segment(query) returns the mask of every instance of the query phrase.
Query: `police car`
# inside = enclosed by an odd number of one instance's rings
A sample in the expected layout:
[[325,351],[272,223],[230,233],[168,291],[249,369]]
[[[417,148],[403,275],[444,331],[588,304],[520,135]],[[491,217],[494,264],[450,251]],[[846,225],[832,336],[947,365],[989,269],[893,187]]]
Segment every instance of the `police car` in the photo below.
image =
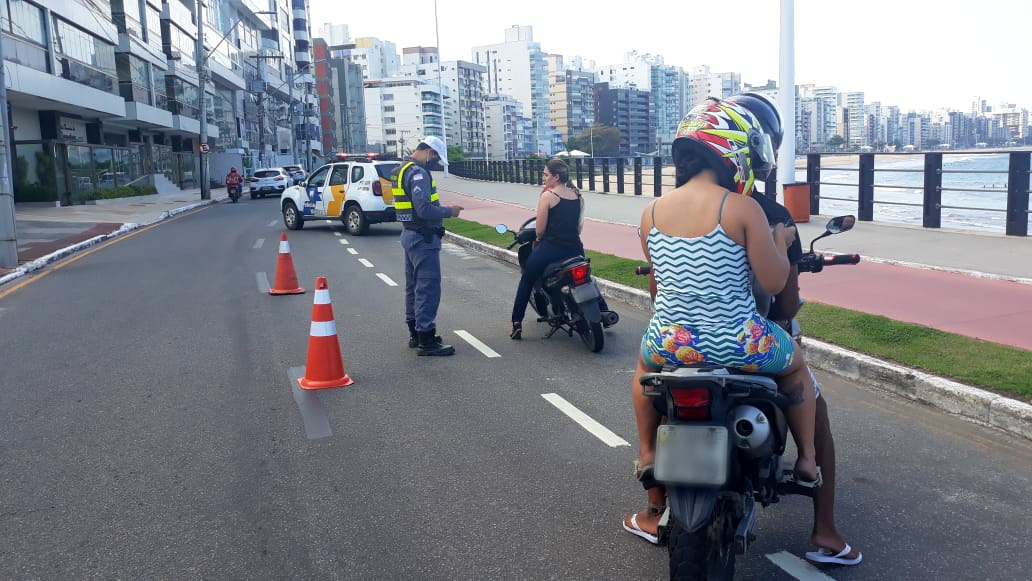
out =
[[402,162],[378,160],[375,154],[359,155],[338,154],[338,161],[324,165],[311,173],[308,179],[297,186],[286,189],[281,196],[281,209],[285,226],[292,230],[301,230],[305,221],[341,219],[349,233],[356,236],[366,233],[370,224],[396,221],[390,178],[391,174]]

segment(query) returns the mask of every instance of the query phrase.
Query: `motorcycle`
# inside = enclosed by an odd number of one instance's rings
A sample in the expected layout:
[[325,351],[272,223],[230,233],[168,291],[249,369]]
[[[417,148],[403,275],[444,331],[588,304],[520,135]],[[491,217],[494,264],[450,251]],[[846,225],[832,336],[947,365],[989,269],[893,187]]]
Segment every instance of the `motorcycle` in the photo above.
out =
[[232,202],[236,204],[242,195],[242,183],[237,183],[235,184],[227,184],[227,192]]
[[[813,489],[796,484],[791,470],[783,467],[782,459],[789,431],[785,411],[789,403],[772,378],[710,364],[703,363],[682,367],[665,367],[658,373],[646,373],[639,379],[644,393],[667,420],[657,431],[654,476],[666,486],[668,507],[660,522],[660,535],[668,543],[671,580],[731,580],[734,575],[736,556],[745,553],[755,538],[756,503],[766,507],[779,501],[780,496],[792,494],[812,497]],[[821,272],[825,266],[860,263],[860,255],[826,255],[812,251],[815,241],[853,228],[855,216],[841,216],[830,220],[823,234],[814,239],[798,265],[800,272]],[[793,321],[782,323],[790,333],[799,326]],[[649,274],[650,267],[637,267],[637,274]]]
[[[538,314],[537,322],[547,322],[551,328],[545,338],[549,338],[558,331],[565,331],[570,337],[576,332],[586,347],[593,352],[599,352],[603,349],[605,339],[602,327],[615,325],[619,320],[619,315],[613,311],[602,312],[600,308],[600,291],[591,276],[590,260],[582,256],[576,256],[549,264],[545,269],[541,278],[535,282],[529,306]],[[519,245],[517,252],[519,263],[522,269],[533,249],[532,244],[536,237],[535,219],[531,218],[521,225],[518,232],[514,232],[502,223],[495,227],[497,234],[511,233],[515,239],[506,249]]]

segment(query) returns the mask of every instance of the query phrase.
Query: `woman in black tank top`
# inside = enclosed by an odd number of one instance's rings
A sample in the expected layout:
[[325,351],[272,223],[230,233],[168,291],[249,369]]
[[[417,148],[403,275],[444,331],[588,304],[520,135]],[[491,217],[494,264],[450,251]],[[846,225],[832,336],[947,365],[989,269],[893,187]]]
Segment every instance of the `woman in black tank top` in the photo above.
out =
[[[537,238],[534,243],[534,249],[528,258],[521,276],[513,306],[511,339],[518,340],[522,335],[522,323],[534,284],[541,276],[546,266],[552,262],[584,254],[580,234],[583,211],[583,200],[579,191],[570,183],[569,168],[563,160],[553,159],[547,162],[543,175],[545,187],[539,196],[536,218],[536,230]],[[601,311],[609,311],[605,301],[601,299],[600,307]]]

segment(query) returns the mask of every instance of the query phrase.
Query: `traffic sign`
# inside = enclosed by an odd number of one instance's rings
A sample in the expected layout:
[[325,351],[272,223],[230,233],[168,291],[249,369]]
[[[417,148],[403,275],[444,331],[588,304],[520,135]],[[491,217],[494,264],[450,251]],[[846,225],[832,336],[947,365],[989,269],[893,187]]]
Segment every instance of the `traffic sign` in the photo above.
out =
[[210,145],[207,143],[201,143],[199,147],[201,155],[202,154],[209,154],[210,152]]

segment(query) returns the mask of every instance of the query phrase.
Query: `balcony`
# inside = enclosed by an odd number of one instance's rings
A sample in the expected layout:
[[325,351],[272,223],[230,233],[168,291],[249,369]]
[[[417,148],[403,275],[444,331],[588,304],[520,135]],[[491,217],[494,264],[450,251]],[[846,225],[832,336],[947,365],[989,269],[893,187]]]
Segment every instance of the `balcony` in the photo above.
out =
[[295,62],[301,64],[311,64],[312,60],[309,55],[308,51],[299,51],[295,53]]

